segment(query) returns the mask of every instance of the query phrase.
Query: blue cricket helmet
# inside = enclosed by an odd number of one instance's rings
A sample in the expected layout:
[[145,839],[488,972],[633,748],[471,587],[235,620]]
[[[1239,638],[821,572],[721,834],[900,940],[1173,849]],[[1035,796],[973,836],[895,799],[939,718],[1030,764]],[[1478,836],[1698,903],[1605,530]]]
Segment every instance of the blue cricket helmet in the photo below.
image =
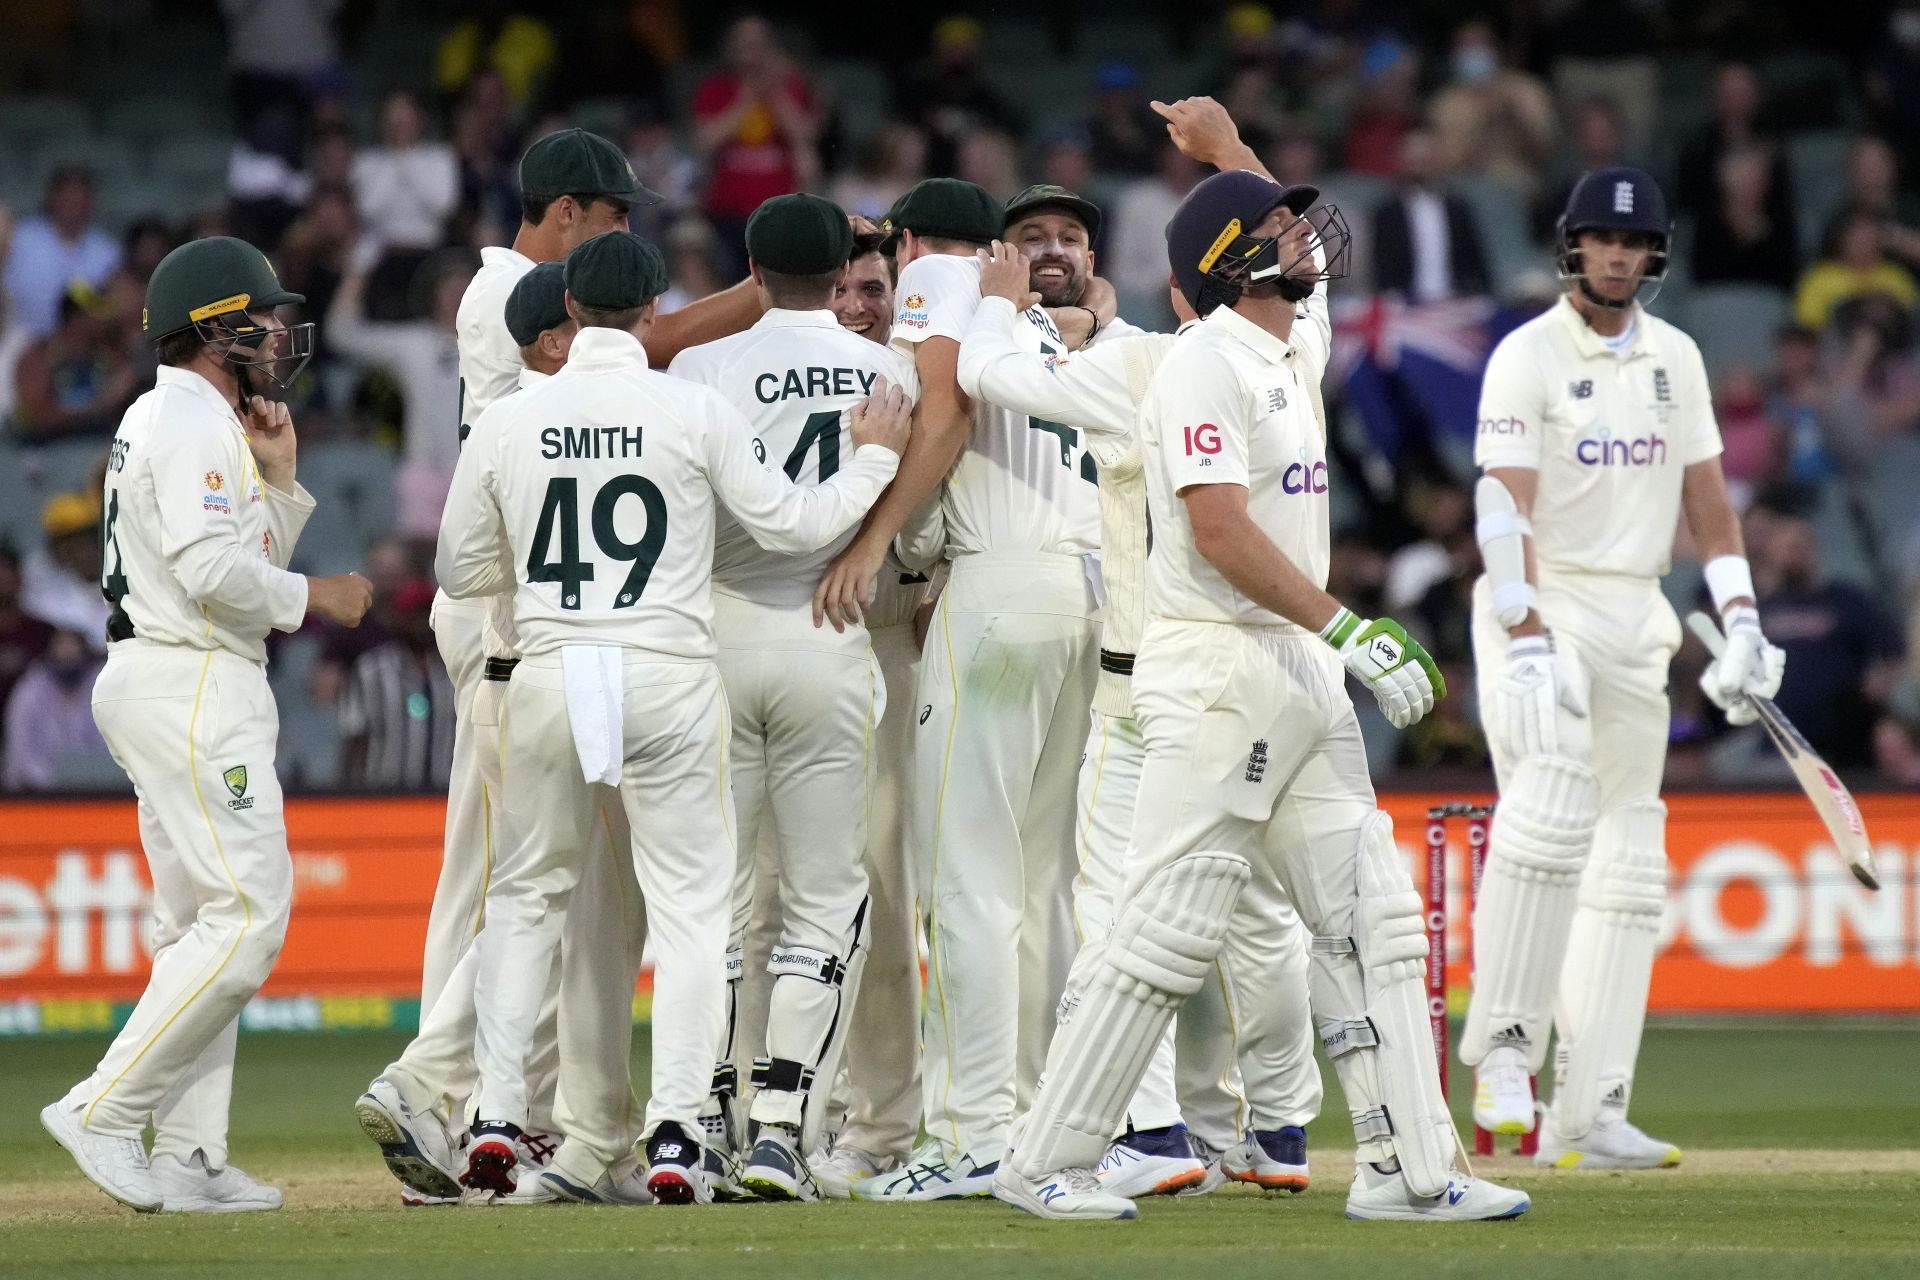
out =
[[1588,299],[1601,306],[1624,307],[1628,303],[1613,303],[1584,288],[1585,273],[1575,241],[1579,231],[1606,229],[1643,234],[1652,238],[1652,247],[1642,284],[1651,283],[1656,294],[1667,273],[1673,226],[1664,194],[1655,180],[1643,170],[1629,166],[1614,166],[1586,172],[1575,184],[1556,230],[1556,258],[1561,278],[1578,282]]
[[[1177,288],[1199,315],[1207,315],[1216,305],[1235,303],[1249,285],[1278,280],[1282,294],[1296,301],[1307,296],[1318,281],[1344,276],[1350,233],[1336,206],[1318,206],[1319,190],[1311,185],[1283,186],[1262,175],[1243,169],[1213,174],[1196,185],[1183,200],[1166,227],[1169,263]],[[1275,248],[1280,238],[1250,235],[1277,207],[1314,222],[1315,234],[1305,255],[1282,263]],[[1294,268],[1317,251],[1322,254],[1322,269],[1309,276],[1294,275]]]

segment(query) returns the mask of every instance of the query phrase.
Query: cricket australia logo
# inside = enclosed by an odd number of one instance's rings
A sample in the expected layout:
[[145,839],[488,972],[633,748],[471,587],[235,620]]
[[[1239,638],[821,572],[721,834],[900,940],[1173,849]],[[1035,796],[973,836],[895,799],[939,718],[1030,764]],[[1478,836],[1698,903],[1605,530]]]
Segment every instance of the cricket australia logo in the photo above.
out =
[[1268,743],[1264,738],[1254,741],[1249,754],[1244,775],[1245,780],[1251,783],[1261,783],[1264,779],[1268,762]]
[[227,802],[230,810],[237,811],[249,809],[253,806],[253,798],[246,794],[248,785],[248,769],[244,764],[227,768],[222,775],[223,781],[233,798]]

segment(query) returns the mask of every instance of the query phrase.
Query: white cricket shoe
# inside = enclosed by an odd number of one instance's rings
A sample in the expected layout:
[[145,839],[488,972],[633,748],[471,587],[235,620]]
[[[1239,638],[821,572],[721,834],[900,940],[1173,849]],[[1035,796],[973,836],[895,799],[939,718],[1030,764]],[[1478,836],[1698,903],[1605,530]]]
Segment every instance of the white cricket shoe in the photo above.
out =
[[456,1178],[455,1144],[444,1125],[434,1113],[415,1113],[405,1102],[396,1086],[385,1077],[375,1079],[354,1106],[355,1117],[363,1133],[378,1145],[387,1168],[403,1184],[403,1202],[410,1203],[406,1193],[411,1192],[418,1203],[451,1204],[460,1198],[461,1188]]
[[701,1169],[712,1200],[719,1202],[753,1201],[756,1197],[740,1183],[740,1171],[730,1127],[723,1115],[702,1115],[698,1118],[702,1137]]
[[1044,1179],[1034,1180],[1023,1177],[1003,1163],[992,1176],[992,1193],[997,1198],[1034,1216],[1058,1220],[1111,1220],[1137,1218],[1138,1210],[1131,1199],[1105,1190],[1100,1179],[1089,1169],[1079,1168],[1058,1171]]
[[1243,1141],[1223,1154],[1220,1167],[1226,1178],[1256,1185],[1266,1190],[1283,1190],[1295,1194],[1305,1191],[1310,1182],[1305,1129],[1297,1126],[1289,1126],[1274,1130],[1248,1130]]
[[890,1201],[929,1201],[987,1197],[994,1193],[993,1179],[1000,1161],[980,1165],[967,1153],[948,1160],[936,1145],[931,1145],[903,1168],[855,1184],[851,1189],[852,1199]]
[[853,1185],[875,1178],[881,1171],[881,1160],[866,1151],[836,1142],[826,1152],[819,1154],[808,1162],[820,1191],[825,1198],[850,1199]]
[[1473,1118],[1476,1126],[1493,1134],[1520,1135],[1533,1132],[1536,1124],[1535,1104],[1527,1061],[1522,1051],[1509,1047],[1498,1047],[1490,1051],[1478,1066]]
[[742,1185],[760,1199],[774,1201],[816,1201],[822,1198],[820,1189],[806,1162],[797,1150],[798,1134],[788,1125],[771,1123],[762,1125],[740,1179]]
[[1453,1172],[1443,1193],[1429,1198],[1413,1194],[1399,1170],[1383,1175],[1365,1162],[1357,1167],[1344,1212],[1350,1220],[1427,1220],[1446,1221],[1515,1219],[1530,1208],[1530,1197],[1523,1192]]
[[44,1107],[40,1113],[41,1122],[53,1138],[73,1157],[81,1172],[114,1199],[140,1212],[155,1213],[163,1208],[164,1195],[154,1181],[145,1148],[138,1137],[116,1137],[88,1132],[80,1123],[78,1115],[61,1100]]
[[1578,1139],[1564,1140],[1556,1133],[1551,1111],[1547,1115],[1534,1161],[1538,1165],[1566,1169],[1647,1169],[1678,1166],[1682,1159],[1682,1151],[1673,1144],[1651,1137],[1627,1120],[1624,1114],[1616,1109],[1603,1107],[1592,1130]]
[[230,1165],[216,1171],[208,1167],[203,1153],[196,1150],[187,1163],[167,1154],[152,1157],[150,1166],[153,1182],[163,1195],[163,1208],[165,1212],[220,1213],[278,1210],[283,1204],[283,1195],[277,1187],[254,1180],[242,1170]]
[[618,1174],[609,1169],[590,1182],[576,1177],[557,1163],[539,1175],[538,1181],[552,1192],[555,1199],[582,1204],[633,1206],[650,1205],[656,1203],[637,1164],[629,1163]]
[[1181,1123],[1161,1130],[1128,1131],[1112,1142],[1094,1172],[1103,1190],[1113,1195],[1129,1198],[1156,1195],[1171,1195],[1204,1182],[1207,1175],[1206,1165],[1195,1155],[1187,1126]]

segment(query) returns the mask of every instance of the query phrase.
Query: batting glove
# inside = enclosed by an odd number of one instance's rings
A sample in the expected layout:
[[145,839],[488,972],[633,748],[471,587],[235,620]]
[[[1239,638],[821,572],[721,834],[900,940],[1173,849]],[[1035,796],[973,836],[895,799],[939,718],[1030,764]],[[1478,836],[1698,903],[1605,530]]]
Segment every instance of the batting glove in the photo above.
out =
[[1773,698],[1778,691],[1784,675],[1785,653],[1764,638],[1756,608],[1739,605],[1724,616],[1726,643],[1720,655],[1712,661],[1700,677],[1700,687],[1707,697],[1725,712],[1728,723],[1739,727],[1756,722],[1758,713],[1751,699],[1755,697]]
[[1493,706],[1495,723],[1488,727],[1506,753],[1517,759],[1535,755],[1561,755],[1558,713],[1561,709],[1574,717],[1585,718],[1589,709],[1579,682],[1565,669],[1548,636],[1516,636],[1510,644],[1507,666],[1494,688]]
[[1420,720],[1446,692],[1445,682],[1427,651],[1392,619],[1363,620],[1343,606],[1318,634],[1340,654],[1343,665],[1372,691],[1383,713],[1396,728],[1404,729]]

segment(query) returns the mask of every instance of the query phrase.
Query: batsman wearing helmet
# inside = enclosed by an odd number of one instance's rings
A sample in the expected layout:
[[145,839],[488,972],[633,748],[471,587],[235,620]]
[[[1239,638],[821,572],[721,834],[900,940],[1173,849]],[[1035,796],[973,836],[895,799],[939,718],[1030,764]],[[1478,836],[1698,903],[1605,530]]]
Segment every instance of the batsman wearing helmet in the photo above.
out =
[[[356,574],[310,579],[285,568],[315,501],[296,481],[296,435],[287,407],[258,393],[291,383],[313,351],[313,324],[285,327],[275,309],[305,300],[283,288],[262,252],[237,238],[215,237],[188,242],[160,261],[148,284],[142,328],[158,349],[157,383],[127,410],[110,449],[104,491],[102,590],[109,606],[109,657],[93,691],[93,713],[103,738],[136,789],[141,840],[154,885],[155,936],[149,985],[92,1075],[41,1111],[42,1123],[97,1185],[137,1211],[223,1212],[278,1209],[282,1194],[227,1164],[227,1122],[238,1014],[270,974],[287,926],[293,879],[275,760],[279,721],[265,669],[267,632],[296,630],[309,612],[355,627],[371,602],[370,584]],[[150,1121],[155,1131],[151,1162],[140,1138]]]
[[1643,1133],[1626,1119],[1665,897],[1664,806],[1659,797],[1669,721],[1667,674],[1681,628],[1660,590],[1678,517],[1684,514],[1729,642],[1701,683],[1734,722],[1752,721],[1751,695],[1772,696],[1782,679],[1784,656],[1761,635],[1749,567],[1720,467],[1721,440],[1699,351],[1689,336],[1643,309],[1667,272],[1671,229],[1661,188],[1637,168],[1597,169],[1575,185],[1559,227],[1559,271],[1568,288],[1555,307],[1505,337],[1489,360],[1478,412],[1476,526],[1486,569],[1474,592],[1473,639],[1480,697],[1501,795],[1474,923],[1476,974],[1461,1056],[1478,1070],[1474,1119],[1489,1131],[1524,1134],[1536,1126],[1529,1077],[1545,1064],[1550,1014],[1559,1024],[1558,1078],[1536,1161],[1565,1168],[1645,1168],[1679,1163],[1680,1150]]
[[[1151,380],[1137,420],[1154,540],[1147,567],[1148,620],[1133,670],[1132,706],[1146,744],[1122,892],[1104,948],[1077,959],[1036,1099],[994,1176],[995,1196],[1047,1218],[1131,1218],[1135,1206],[1101,1187],[1093,1172],[1170,1020],[1219,963],[1248,978],[1263,972],[1275,925],[1265,905],[1287,894],[1313,933],[1313,1009],[1353,1114],[1358,1163],[1345,1208],[1352,1218],[1452,1220],[1513,1217],[1529,1209],[1528,1196],[1454,1171],[1455,1137],[1438,1082],[1425,1000],[1422,908],[1374,795],[1345,675],[1356,675],[1397,728],[1417,722],[1446,691],[1431,658],[1391,619],[1360,619],[1325,591],[1331,543],[1326,439],[1311,396],[1331,351],[1325,281],[1341,274],[1348,232],[1336,209],[1318,206],[1318,191],[1236,169],[1209,177],[1189,192],[1166,229],[1170,264],[1180,292],[1202,320],[1181,332]],[[1268,1016],[1298,989],[1236,990],[1249,1016]]]

